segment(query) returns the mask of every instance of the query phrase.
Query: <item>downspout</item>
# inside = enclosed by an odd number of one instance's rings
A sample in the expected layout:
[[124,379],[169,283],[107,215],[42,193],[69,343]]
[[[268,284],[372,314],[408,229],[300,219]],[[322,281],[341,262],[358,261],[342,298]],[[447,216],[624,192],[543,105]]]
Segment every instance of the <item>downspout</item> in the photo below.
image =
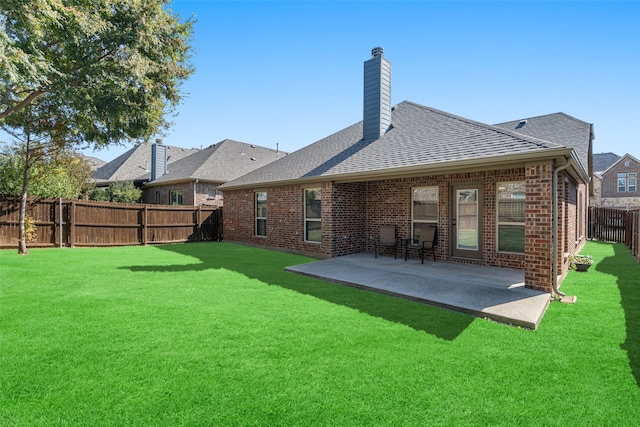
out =
[[193,184],[193,206],[197,206],[196,200],[197,192],[197,185],[199,181],[200,180],[196,179]]
[[552,264],[552,290],[554,295],[558,295],[562,297],[566,295],[558,289],[557,259],[558,241],[558,173],[571,165],[572,159],[568,156],[566,164],[554,169],[552,181],[552,195],[553,199],[552,218],[552,254],[551,258]]

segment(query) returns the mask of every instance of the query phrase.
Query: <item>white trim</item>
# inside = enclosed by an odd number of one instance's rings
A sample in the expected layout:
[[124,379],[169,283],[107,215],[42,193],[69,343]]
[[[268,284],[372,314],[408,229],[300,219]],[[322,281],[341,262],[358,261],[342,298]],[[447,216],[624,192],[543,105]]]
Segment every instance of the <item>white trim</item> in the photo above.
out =
[[[526,186],[526,182],[521,180],[515,181],[504,181],[496,182],[495,201],[495,220],[496,224],[495,229],[495,253],[508,254],[524,255],[526,253],[523,247],[523,252],[508,251],[500,250],[500,235],[499,230],[501,225],[510,226],[508,225],[520,226],[524,227],[526,234],[526,219],[523,223],[517,222],[500,222],[500,206],[499,208],[500,199],[499,197],[500,193],[499,186],[506,184],[521,184]],[[524,247],[524,241],[522,246]],[[526,205],[526,199],[525,202]]]

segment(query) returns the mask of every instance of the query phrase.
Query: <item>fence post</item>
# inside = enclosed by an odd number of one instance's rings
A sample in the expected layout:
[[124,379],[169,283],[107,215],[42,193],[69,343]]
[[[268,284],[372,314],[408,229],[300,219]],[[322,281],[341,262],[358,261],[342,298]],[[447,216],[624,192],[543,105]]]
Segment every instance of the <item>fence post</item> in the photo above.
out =
[[197,239],[196,239],[198,242],[202,240],[202,211],[201,206],[198,206],[196,221],[197,226],[196,227]]
[[142,223],[142,231],[141,229],[142,234],[141,239],[142,237],[142,245],[146,246],[148,244],[147,231],[148,209],[146,204],[144,204],[143,209],[141,221]]
[[[58,223],[59,243],[59,247],[62,248],[63,246],[63,227],[64,223],[63,214],[63,203],[62,198],[58,198],[59,205],[58,214]],[[54,216],[55,218],[55,213]]]
[[76,220],[76,202],[71,200],[69,214],[69,222],[70,230],[69,234],[70,246],[71,248],[75,247],[75,232],[76,224],[75,226]]

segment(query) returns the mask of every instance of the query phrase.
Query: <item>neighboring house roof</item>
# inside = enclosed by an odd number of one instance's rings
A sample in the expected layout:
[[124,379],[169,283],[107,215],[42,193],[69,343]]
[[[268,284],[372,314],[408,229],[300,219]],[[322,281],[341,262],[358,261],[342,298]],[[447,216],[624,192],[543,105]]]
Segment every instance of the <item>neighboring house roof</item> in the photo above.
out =
[[221,183],[226,182],[266,165],[288,154],[284,152],[280,152],[267,148],[227,139],[174,162],[169,165],[167,173],[153,181],[146,183],[145,186],[151,186],[186,180],[191,181],[196,180]]
[[603,172],[609,168],[612,165],[618,161],[621,157],[618,155],[611,152],[605,153],[593,154],[593,168],[594,172]]
[[[97,182],[130,181],[140,179],[145,175],[150,176],[151,162],[151,143],[141,143],[132,148],[112,161],[101,167],[92,174],[92,178]],[[167,146],[167,166],[176,161],[199,151],[198,149],[187,149],[179,147]]]
[[640,165],[640,161],[633,156],[627,153],[628,154],[625,154],[603,171],[602,172],[603,177],[609,170],[614,168],[614,167],[620,163],[625,160],[630,160],[638,165]]
[[554,142],[569,148],[574,149],[581,164],[585,171],[589,171],[590,153],[590,144],[585,144],[593,139],[592,135],[593,131],[591,124],[582,121],[564,113],[559,112],[551,114],[502,123],[494,125],[516,132],[544,140]]
[[[288,155],[277,161],[223,185],[221,189],[241,188],[255,185],[297,181],[312,181],[317,178],[350,180],[381,177],[420,172],[425,173],[492,164],[558,155],[570,155],[572,147],[565,146],[567,140],[573,141],[573,136],[569,135],[562,139],[564,143],[547,140],[513,131],[503,127],[492,126],[457,116],[411,102],[405,101],[394,107],[392,114],[392,126],[384,135],[373,141],[363,142],[362,121]],[[589,134],[585,135],[579,127],[582,144],[590,145]]]
[[105,161],[96,157],[82,155],[82,156],[89,165],[90,166],[92,171],[94,171],[105,165],[107,163]]

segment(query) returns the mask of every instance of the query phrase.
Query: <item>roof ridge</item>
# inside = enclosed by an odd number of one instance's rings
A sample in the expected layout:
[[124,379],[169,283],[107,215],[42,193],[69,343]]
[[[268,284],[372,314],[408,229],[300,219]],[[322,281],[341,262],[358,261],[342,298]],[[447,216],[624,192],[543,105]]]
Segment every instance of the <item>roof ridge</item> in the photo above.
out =
[[526,143],[548,148],[559,148],[564,146],[560,144],[526,135],[503,128],[496,125],[492,125],[470,119],[430,107],[419,104],[409,101],[403,101],[403,103],[407,103],[432,112],[438,114],[461,121],[461,122],[475,126],[482,127],[503,135],[507,135],[513,137]]
[[551,113],[538,115],[535,116],[523,117],[519,119],[510,120],[498,123],[496,125],[504,124],[518,121],[538,119],[542,118],[556,115],[560,115],[571,120],[587,125],[591,125],[593,123],[586,122],[568,114],[560,111],[560,112]]

